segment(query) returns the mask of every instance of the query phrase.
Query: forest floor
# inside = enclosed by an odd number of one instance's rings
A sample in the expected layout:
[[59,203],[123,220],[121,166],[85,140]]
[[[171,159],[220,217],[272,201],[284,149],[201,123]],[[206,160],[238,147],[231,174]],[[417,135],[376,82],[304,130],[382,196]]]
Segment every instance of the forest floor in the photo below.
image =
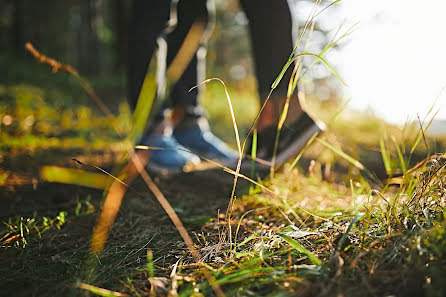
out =
[[[193,258],[171,221],[140,177],[131,184],[133,191],[127,192],[104,248],[100,253],[90,253],[90,241],[104,201],[105,191],[72,184],[49,182],[42,176],[41,169],[46,166],[84,170],[74,159],[114,173],[120,156],[116,138],[110,136],[109,122],[87,107],[69,108],[62,106],[56,110],[45,100],[49,95],[38,89],[20,85],[0,88],[2,95],[12,99],[1,110],[2,119],[0,169],[0,296],[74,296],[94,294],[105,296],[426,296],[444,296],[446,292],[446,214],[446,161],[444,140],[428,138],[425,143],[419,129],[399,128],[377,123],[378,119],[366,115],[333,121],[321,114],[328,127],[320,142],[314,142],[294,169],[286,165],[271,179],[259,180],[256,186],[239,178],[236,193],[237,200],[232,213],[232,234],[228,236],[225,216],[235,176],[220,169],[210,169],[169,176],[153,176],[155,183],[171,204],[190,234],[201,257],[198,262]],[[118,110],[120,122],[130,122],[128,108],[123,107]],[[14,121],[6,126],[5,115],[11,115]],[[377,133],[377,126],[388,134]]]
[[[249,185],[242,181],[239,186],[234,229],[239,226],[238,242],[252,241],[239,246],[235,257],[229,260],[227,248],[219,251],[217,247],[225,230],[224,215],[233,184],[233,176],[219,169],[185,173],[169,177],[155,177],[155,181],[185,224],[204,260],[210,267],[228,296],[439,296],[444,293],[445,259],[445,242],[444,191],[441,211],[429,208],[432,224],[429,228],[422,223],[423,232],[400,231],[396,225],[390,235],[384,230],[379,231],[373,242],[361,243],[360,235],[352,233],[345,244],[350,249],[337,249],[342,233],[366,200],[357,201],[358,207],[352,208],[350,190],[340,184],[318,181],[293,171],[279,176],[269,186],[295,191],[299,188],[306,193],[303,200],[314,199],[320,206],[313,208],[314,202],[294,200],[333,223],[323,227],[325,223],[299,212],[305,223],[300,223],[290,214],[293,224],[284,219],[268,199],[275,200],[269,194],[259,191],[249,196]],[[49,165],[76,167],[72,160],[100,160],[104,152],[89,153],[87,157],[79,151],[45,151],[23,155],[3,156],[2,169],[12,176],[3,183],[1,199],[2,237],[0,274],[2,294],[16,296],[72,296],[85,295],[87,291],[78,288],[81,282],[112,290],[103,296],[121,296],[117,292],[134,296],[156,295],[163,296],[171,289],[170,295],[190,296],[196,290],[207,296],[214,294],[203,276],[203,269],[191,257],[173,224],[140,178],[133,183],[132,188],[149,195],[143,197],[128,191],[104,249],[97,257],[93,269],[89,249],[92,232],[99,215],[103,198],[102,191],[73,185],[46,182],[39,179],[38,168]],[[296,236],[301,243],[323,260],[323,266],[315,265],[304,253],[297,251],[277,236],[280,232]],[[108,162],[94,163],[103,168],[111,168],[110,156]],[[264,254],[259,256],[259,244]],[[174,266],[178,271],[172,276]]]
[[[18,233],[13,232],[2,239],[1,270],[2,287],[15,296],[52,296],[68,291],[78,280],[82,279],[82,267],[89,250],[89,241],[102,204],[102,191],[73,185],[51,183],[39,180],[39,169],[44,166],[53,165],[69,167],[75,167],[72,157],[85,162],[85,157],[77,152],[46,151],[28,155],[7,156],[2,165],[2,171],[10,173],[10,178],[3,184],[0,204],[3,236],[11,226],[21,225],[17,231],[24,236],[13,237]],[[134,275],[145,261],[147,249],[152,250],[157,257],[161,257],[165,270],[176,261],[175,255],[182,243],[173,225],[153,196],[141,197],[129,191],[125,199],[107,245],[113,246],[117,253],[100,260],[108,267],[107,278],[99,277],[101,284],[114,287],[127,277]],[[209,170],[181,174],[170,177],[158,177],[155,181],[188,227],[199,231],[201,224],[212,220],[217,214],[218,209],[224,212],[232,186],[233,176],[218,170]],[[143,192],[148,191],[142,180],[136,180],[132,187]],[[102,162],[99,166],[105,168],[110,167],[111,163]]]

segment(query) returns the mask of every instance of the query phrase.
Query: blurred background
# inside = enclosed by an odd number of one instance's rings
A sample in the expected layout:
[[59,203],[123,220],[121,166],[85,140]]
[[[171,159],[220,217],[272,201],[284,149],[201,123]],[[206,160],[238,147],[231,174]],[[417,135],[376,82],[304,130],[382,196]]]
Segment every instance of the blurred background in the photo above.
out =
[[388,1],[383,0],[371,1],[358,0],[360,1],[342,1],[340,7],[342,17],[348,17],[350,21],[359,21],[358,29],[347,44],[343,47],[339,57],[330,60],[338,65],[338,69],[350,86],[345,91],[352,99],[352,107],[363,109],[373,107],[377,113],[388,121],[401,124],[408,120],[417,120],[417,112],[422,119],[433,105],[434,112],[439,111],[436,117],[438,121],[431,128],[431,133],[446,132],[446,94],[444,89],[446,84],[446,56],[440,53],[446,52],[446,40],[440,37],[446,25],[444,14],[446,10],[446,2],[441,0],[413,1],[396,0]]
[[[48,0],[43,3],[30,0],[5,0],[0,3],[0,65],[3,70],[0,74],[0,112],[3,147],[8,140],[8,148],[15,145],[11,135],[23,136],[16,146],[31,145],[43,135],[52,137],[53,145],[104,145],[97,136],[109,133],[111,143],[116,140],[106,119],[98,117],[99,113],[75,80],[65,74],[53,74],[46,66],[36,63],[24,49],[25,42],[31,41],[42,53],[74,67],[86,78],[118,118],[123,130],[128,132],[131,120],[131,112],[127,104],[126,71],[128,29],[131,1],[109,0],[84,0],[68,1]],[[431,127],[432,133],[446,133],[446,102],[443,88],[446,81],[446,57],[440,53],[446,51],[446,43],[439,32],[446,24],[443,14],[446,7],[440,0],[428,0],[420,4],[400,0],[390,1],[361,1],[344,0],[330,7],[318,15],[307,51],[318,54],[336,38],[347,32],[354,32],[341,40],[324,56],[349,86],[345,88],[322,63],[309,67],[315,60],[311,57],[304,57],[303,62],[306,67],[300,85],[314,114],[326,120],[341,108],[346,116],[358,113],[381,117],[394,124],[403,125],[409,121],[417,121],[417,113],[423,119],[435,102],[432,114],[441,109]],[[235,0],[216,0],[217,22],[209,44],[207,60],[207,77],[220,77],[227,83],[238,115],[241,128],[246,130],[259,108],[247,29],[247,20]],[[226,125],[229,120],[226,100],[221,86],[210,83],[200,98],[209,113],[215,132],[228,141],[233,141],[231,129]],[[291,0],[290,4],[295,18],[295,34],[299,34],[313,7],[313,0]],[[322,1],[319,10],[329,5],[330,1]],[[302,43],[301,52],[306,42],[307,34]],[[69,143],[69,138],[78,140]]]

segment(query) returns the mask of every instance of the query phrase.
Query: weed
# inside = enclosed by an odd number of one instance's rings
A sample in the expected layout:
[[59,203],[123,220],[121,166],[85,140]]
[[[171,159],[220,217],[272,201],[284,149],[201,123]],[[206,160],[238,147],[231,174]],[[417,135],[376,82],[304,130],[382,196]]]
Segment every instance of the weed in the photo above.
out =
[[5,248],[18,247],[25,248],[28,243],[28,238],[35,234],[39,237],[45,232],[53,228],[60,229],[66,222],[67,212],[61,211],[56,217],[50,218],[46,216],[29,218],[20,217],[10,218],[8,222],[4,222],[4,230],[0,231],[0,248]]

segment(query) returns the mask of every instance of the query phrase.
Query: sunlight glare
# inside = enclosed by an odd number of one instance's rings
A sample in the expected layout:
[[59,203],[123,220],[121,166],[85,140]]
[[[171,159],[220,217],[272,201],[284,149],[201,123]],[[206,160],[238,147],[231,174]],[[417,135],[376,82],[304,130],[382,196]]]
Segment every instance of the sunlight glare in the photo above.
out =
[[446,26],[446,19],[444,15],[446,8],[446,1],[440,0],[415,1],[395,0],[390,1],[382,0],[369,1],[361,0],[346,0],[341,3],[342,15],[347,17],[349,23],[359,22],[359,29],[351,35],[348,42],[344,44],[340,52],[340,61],[336,62],[338,70],[349,86],[346,90],[346,96],[352,96],[352,107],[362,110],[373,109],[376,114],[383,117],[390,122],[402,124],[407,120],[416,120],[418,113],[422,119],[435,102],[434,112],[440,109],[436,119],[446,119],[446,91],[442,89],[446,84],[446,41],[443,30]]

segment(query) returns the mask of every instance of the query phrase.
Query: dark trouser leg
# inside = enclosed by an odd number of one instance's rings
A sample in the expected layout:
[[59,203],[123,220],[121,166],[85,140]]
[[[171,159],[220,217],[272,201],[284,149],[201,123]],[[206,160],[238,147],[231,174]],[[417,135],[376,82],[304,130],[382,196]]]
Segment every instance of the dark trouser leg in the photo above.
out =
[[[178,19],[178,23],[174,31],[167,35],[168,52],[167,55],[167,65],[170,65],[177,54],[194,22],[199,21],[203,22],[205,25],[208,21],[208,14],[206,4],[206,0],[183,0],[178,3],[177,13]],[[172,106],[180,106],[184,107],[197,106],[198,89],[189,92],[190,89],[198,84],[197,77],[197,57],[196,52],[186,68],[183,74],[172,89],[170,96]]]
[[149,63],[157,45],[157,38],[164,30],[169,19],[170,11],[170,1],[166,1],[134,0],[133,3],[129,37],[128,80],[129,95],[131,106],[135,109],[138,98],[147,70]]
[[[170,14],[170,1],[162,1],[134,0],[131,30],[129,57],[129,74],[130,100],[134,108],[151,58],[157,45],[156,40],[166,27]],[[207,22],[208,16],[206,6],[206,0],[183,0],[178,2],[177,11],[177,17],[178,21],[173,31],[166,36],[168,50],[167,55],[167,67],[172,62],[182,44],[194,21],[198,19]],[[180,105],[185,106],[196,106],[197,102],[198,90],[188,92],[190,88],[197,84],[197,58],[195,54],[194,56],[182,75],[173,87],[170,96],[170,101],[165,105],[170,106]]]
[[[258,84],[260,98],[265,99],[271,90],[271,86],[274,81],[287,61],[293,49],[292,31],[292,20],[290,11],[287,0],[240,0],[243,9],[249,21],[249,26],[257,80]],[[286,96],[288,83],[293,69],[289,69],[279,85],[273,93],[271,98],[282,98]]]
[[[292,32],[292,19],[287,0],[240,0],[248,19],[260,98],[263,104],[271,89],[271,86],[287,61],[293,49]],[[259,133],[257,137],[257,157],[273,161],[273,155],[276,156],[274,165],[280,165],[299,153],[314,133],[324,130],[323,125],[318,124],[302,110],[298,96],[294,95],[290,99],[286,119],[281,131],[277,147],[274,142],[277,136],[277,126],[279,117],[286,102],[287,88],[293,70],[290,66],[271,96],[271,100],[266,103],[257,123],[257,129]]]

